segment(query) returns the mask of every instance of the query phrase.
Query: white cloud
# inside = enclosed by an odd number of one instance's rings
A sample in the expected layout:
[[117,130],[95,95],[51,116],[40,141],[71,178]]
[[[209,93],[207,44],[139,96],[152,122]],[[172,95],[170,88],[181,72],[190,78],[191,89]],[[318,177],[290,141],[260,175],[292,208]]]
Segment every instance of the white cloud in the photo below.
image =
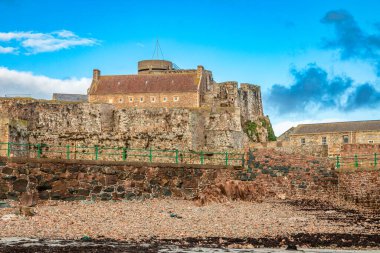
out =
[[91,82],[91,78],[85,78],[55,79],[40,75],[35,75],[30,72],[23,72],[9,69],[5,67],[0,67],[0,96],[11,95],[27,95],[36,98],[51,99],[53,93],[86,94]]
[[6,54],[13,53],[17,53],[17,48],[11,47],[4,47],[0,46],[0,54]]
[[7,54],[8,53],[15,53],[18,51],[15,49],[22,49],[24,54],[34,54],[46,52],[51,52],[74,47],[79,46],[91,46],[95,45],[99,43],[96,39],[90,38],[82,38],[78,36],[72,32],[67,30],[61,30],[59,31],[54,31],[50,33],[38,33],[30,31],[26,32],[0,32],[0,41],[14,44],[13,50],[8,50]]

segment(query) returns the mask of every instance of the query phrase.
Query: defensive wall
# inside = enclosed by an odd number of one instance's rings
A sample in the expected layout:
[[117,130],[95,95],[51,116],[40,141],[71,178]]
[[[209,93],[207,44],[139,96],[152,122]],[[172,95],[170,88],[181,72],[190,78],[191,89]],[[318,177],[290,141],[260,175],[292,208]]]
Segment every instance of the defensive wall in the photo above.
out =
[[[55,146],[65,145],[78,146],[92,146],[96,145],[111,147],[140,148],[195,150],[221,150],[240,149],[251,140],[244,131],[243,117],[239,108],[230,107],[206,108],[140,108],[118,109],[109,104],[71,103],[66,103],[54,101],[42,101],[22,99],[1,99],[0,104],[0,127],[1,131],[0,142],[27,143],[38,143]],[[261,120],[270,121],[265,117],[261,117],[257,124],[257,138],[266,141],[268,130],[262,126]]]
[[337,199],[350,202],[374,210],[380,210],[380,170],[362,170],[350,171],[336,170],[333,163],[329,160],[310,156],[298,156],[266,150],[247,153],[248,166],[224,166],[153,163],[102,161],[61,160],[47,159],[1,158],[2,164],[0,168],[0,198],[7,199],[21,200],[25,205],[32,205],[38,201],[50,199],[55,200],[125,200],[167,197],[196,200],[201,204],[234,200],[262,201],[269,198],[291,199],[308,198]]

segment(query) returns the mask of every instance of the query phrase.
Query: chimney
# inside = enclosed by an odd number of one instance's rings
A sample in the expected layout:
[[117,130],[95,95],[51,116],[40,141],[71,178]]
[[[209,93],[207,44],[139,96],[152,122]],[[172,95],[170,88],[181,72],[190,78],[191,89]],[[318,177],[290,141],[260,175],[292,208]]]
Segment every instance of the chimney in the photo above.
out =
[[202,76],[204,69],[205,68],[201,65],[198,65],[197,68],[197,78],[200,78]]
[[99,80],[100,74],[100,70],[96,69],[94,69],[93,72],[93,80],[97,80],[95,81]]

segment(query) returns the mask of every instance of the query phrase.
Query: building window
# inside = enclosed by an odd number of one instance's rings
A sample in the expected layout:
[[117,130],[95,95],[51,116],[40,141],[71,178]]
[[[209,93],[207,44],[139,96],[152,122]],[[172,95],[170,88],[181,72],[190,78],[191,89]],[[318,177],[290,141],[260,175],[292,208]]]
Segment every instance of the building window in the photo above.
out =
[[174,96],[173,99],[174,103],[175,102],[179,101],[179,97],[178,96]]
[[343,142],[344,144],[348,144],[349,142],[349,136],[348,135],[344,135],[343,138]]
[[163,100],[163,102],[167,102],[167,97],[164,97]]
[[119,103],[123,103],[123,99],[121,98],[119,98]]
[[305,138],[301,138],[301,145],[305,145],[306,141],[305,142]]
[[109,99],[108,101],[109,103],[113,103],[113,99]]
[[326,137],[322,137],[322,145],[327,145],[327,138]]
[[140,102],[144,102],[144,98],[142,97],[140,97]]
[[132,103],[133,101],[133,97],[129,97],[129,102]]
[[156,103],[156,97],[152,96],[151,98],[150,96],[150,101],[154,103],[155,101]]
[[373,144],[375,142],[372,140],[368,140],[369,145],[370,144]]

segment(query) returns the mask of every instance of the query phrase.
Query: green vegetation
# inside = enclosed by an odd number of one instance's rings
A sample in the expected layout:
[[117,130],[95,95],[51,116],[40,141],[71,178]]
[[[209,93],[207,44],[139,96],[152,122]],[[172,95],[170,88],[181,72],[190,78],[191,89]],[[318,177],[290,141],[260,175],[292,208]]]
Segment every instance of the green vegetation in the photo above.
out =
[[268,141],[276,141],[276,137],[273,130],[271,123],[265,119],[261,119],[262,126],[267,129],[268,137]]
[[[257,125],[256,123],[251,121],[247,121],[245,124],[244,129],[244,131],[247,135],[252,141],[259,141],[259,136],[257,130]],[[257,138],[254,138],[255,137]]]

